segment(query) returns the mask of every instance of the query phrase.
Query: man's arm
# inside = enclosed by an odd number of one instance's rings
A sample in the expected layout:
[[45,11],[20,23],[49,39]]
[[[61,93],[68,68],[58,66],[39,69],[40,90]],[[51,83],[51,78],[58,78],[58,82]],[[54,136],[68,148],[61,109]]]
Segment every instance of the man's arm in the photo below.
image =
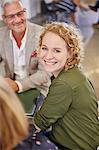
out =
[[28,89],[37,88],[45,97],[47,95],[49,88],[49,87],[51,84],[51,79],[50,81],[51,74],[46,72],[43,70],[37,70],[37,72],[28,77],[27,77],[20,81],[21,85],[22,85],[23,91],[30,90]]
[[[21,92],[26,91],[30,89],[36,88],[45,96],[47,95],[49,88],[49,87],[51,83],[51,79],[50,81],[51,74],[48,73],[42,70],[38,70],[38,71],[30,76],[27,77],[17,82],[9,78],[5,78],[6,81],[15,92],[16,92],[20,91],[20,87],[22,87],[22,88]],[[22,86],[19,86],[20,85]]]

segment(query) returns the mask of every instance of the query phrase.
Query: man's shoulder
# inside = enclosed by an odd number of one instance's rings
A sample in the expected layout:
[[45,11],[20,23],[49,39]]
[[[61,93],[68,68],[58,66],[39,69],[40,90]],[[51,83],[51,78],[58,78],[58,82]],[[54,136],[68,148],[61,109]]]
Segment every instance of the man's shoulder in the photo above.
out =
[[28,22],[29,29],[30,27],[32,30],[37,29],[41,30],[42,28],[43,30],[43,27],[37,24],[30,22]]
[[0,32],[4,32],[8,30],[9,29],[5,26],[1,26],[3,27],[0,27]]
[[28,22],[28,30],[29,28],[28,32],[29,36],[35,37],[36,41],[42,32],[43,30],[43,27],[37,24]]
[[5,26],[1,27],[0,28],[0,35],[3,39],[3,36],[7,35],[7,34],[9,31],[9,29]]

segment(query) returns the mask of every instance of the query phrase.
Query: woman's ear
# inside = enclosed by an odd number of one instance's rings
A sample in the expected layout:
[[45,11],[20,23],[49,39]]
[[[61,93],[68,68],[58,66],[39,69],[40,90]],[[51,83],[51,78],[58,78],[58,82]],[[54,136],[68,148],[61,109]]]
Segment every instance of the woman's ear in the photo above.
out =
[[69,46],[68,51],[68,57],[69,59],[72,55],[74,50],[74,48],[70,48]]
[[72,54],[74,52],[74,48],[70,48],[70,53]]

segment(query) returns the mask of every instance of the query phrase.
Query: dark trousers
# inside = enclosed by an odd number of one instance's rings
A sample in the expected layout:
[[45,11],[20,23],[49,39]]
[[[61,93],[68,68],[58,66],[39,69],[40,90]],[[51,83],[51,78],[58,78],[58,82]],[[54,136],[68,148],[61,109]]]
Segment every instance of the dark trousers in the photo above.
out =
[[49,130],[48,132],[46,131],[45,130],[44,134],[47,138],[48,137],[49,140],[55,144],[58,148],[58,150],[72,150],[68,148],[61,145],[53,140],[52,140],[51,136],[51,132]]

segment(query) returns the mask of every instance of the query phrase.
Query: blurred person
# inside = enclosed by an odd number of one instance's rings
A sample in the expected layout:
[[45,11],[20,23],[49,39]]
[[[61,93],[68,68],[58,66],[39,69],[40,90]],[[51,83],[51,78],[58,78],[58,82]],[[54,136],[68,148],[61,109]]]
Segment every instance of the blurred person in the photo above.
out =
[[[3,77],[0,77],[0,119],[1,123],[0,124],[0,150],[34,150],[32,146],[33,142],[30,138],[31,136],[31,132],[29,135],[29,129],[31,128],[31,124],[30,126],[29,123],[26,116],[25,117],[25,112],[18,98],[13,91],[5,81]],[[47,147],[49,147],[56,148],[56,147],[53,143],[49,143]],[[47,137],[46,139],[48,140]]]
[[88,9],[88,6],[84,3],[83,3],[79,0],[54,0],[48,1],[50,0],[44,0],[48,9],[49,10],[51,11],[46,12],[46,18],[47,22],[56,21],[61,22],[72,23],[76,24],[75,16],[76,8],[77,7],[81,8]]
[[21,104],[15,94],[10,88],[1,76],[0,78],[0,149],[3,150],[11,150],[24,139],[27,137],[28,133],[28,124],[27,120],[25,116],[25,112]]
[[99,0],[97,0],[95,4],[93,5],[89,5],[89,8],[94,11],[97,12],[97,11],[99,7]]
[[90,41],[93,36],[94,32],[93,24],[97,22],[98,18],[98,13],[90,10],[89,6],[88,5],[87,3],[87,7],[89,8],[77,7],[77,10],[75,14],[76,22],[77,25],[80,30],[83,37],[84,45],[87,46],[88,45]]
[[1,28],[0,29],[0,55],[1,59],[4,63],[5,73],[4,75],[5,79],[13,89],[15,92],[19,92],[20,93],[24,91],[27,91],[33,88],[38,88],[45,96],[48,91],[50,77],[47,73],[42,70],[36,70],[34,66],[35,65],[36,67],[38,63],[36,59],[36,52],[38,41],[39,35],[42,30],[42,27],[38,25],[28,22],[26,16],[26,10],[23,6],[22,2],[19,0],[3,0],[2,3],[3,14],[2,16],[6,26]]
[[61,22],[72,23],[70,22],[74,23],[74,14],[76,10],[76,6],[72,0],[60,0],[56,3],[56,7],[60,10],[57,12],[58,20],[60,22]]
[[[46,22],[56,21],[57,19],[56,11],[57,11],[55,4],[55,2],[58,0],[43,0],[41,1],[42,5],[42,11],[44,15],[45,19],[45,23]],[[44,10],[45,10],[45,11],[44,12]]]
[[[82,8],[87,10],[88,8],[88,6],[84,3],[81,2],[81,0],[58,0],[58,3],[57,1],[56,5],[59,9],[60,10],[59,13],[60,11],[59,16],[61,17],[57,17],[61,19],[57,21],[61,21],[60,22],[72,23],[76,24],[75,15],[76,9],[77,7]],[[61,20],[62,17],[60,16],[63,16],[63,19]]]
[[70,19],[72,15],[72,12],[76,11],[75,10],[75,6],[73,2],[72,1],[72,0],[67,1],[69,0],[55,0],[47,1],[49,0],[44,0],[46,4],[46,6],[48,10],[49,11],[45,14],[46,16],[47,23],[48,22],[55,21],[64,22],[68,22],[68,23],[72,20]]
[[[97,0],[95,4],[93,5],[89,5],[89,7],[92,11],[97,12],[99,8],[99,0]],[[98,16],[98,21],[94,24],[93,25],[94,27],[99,28],[99,18]],[[98,11],[98,13],[99,13],[99,12]]]
[[[83,149],[88,150],[92,150],[97,148],[99,144],[99,132],[98,107],[98,103],[95,91],[92,84],[89,80],[84,74],[81,68],[81,59],[83,56],[83,45],[81,36],[76,28],[72,26],[65,23],[59,23],[55,22],[45,26],[45,30],[43,32],[40,37],[40,45],[39,56],[41,60],[42,64],[46,71],[50,71],[53,75],[53,79],[50,88],[49,92],[40,110],[36,113],[34,117],[35,133],[39,132],[44,131],[50,127],[52,127],[52,129],[48,134],[49,139],[58,146],[60,150],[72,149],[79,150]],[[35,146],[35,141],[34,144]],[[40,149],[40,144],[39,147]]]

